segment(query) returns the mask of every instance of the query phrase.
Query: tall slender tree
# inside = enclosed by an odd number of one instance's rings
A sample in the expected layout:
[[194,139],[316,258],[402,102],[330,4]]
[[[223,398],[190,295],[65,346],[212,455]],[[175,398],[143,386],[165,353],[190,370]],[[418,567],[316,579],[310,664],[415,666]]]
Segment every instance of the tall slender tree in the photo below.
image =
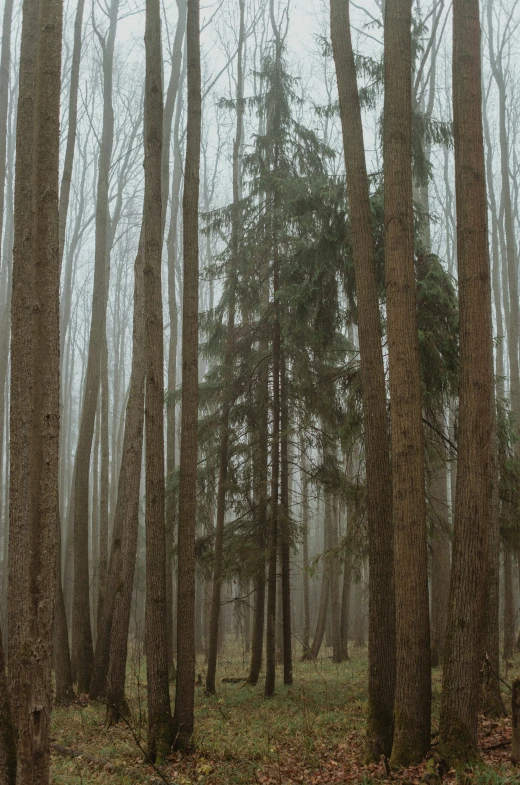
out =
[[236,293],[240,246],[240,160],[243,132],[244,103],[243,96],[244,87],[243,56],[245,33],[245,13],[244,0],[239,0],[239,26],[237,59],[236,120],[235,137],[233,147],[233,208],[230,267],[228,276],[229,298],[226,342],[224,364],[223,394],[220,433],[219,477],[218,479],[214,566],[210,620],[206,692],[210,694],[215,694],[215,678],[217,661],[221,594],[221,588],[223,576],[223,553],[229,450],[230,425],[229,420],[233,389],[233,361],[235,342]]
[[194,723],[195,647],[195,535],[197,504],[198,402],[198,326],[199,288],[198,284],[199,266],[198,207],[199,203],[201,123],[202,119],[199,0],[188,0],[187,25],[187,81],[188,85],[187,132],[183,205],[183,239],[184,243],[182,349],[182,398],[178,548],[177,628],[178,652],[174,722],[174,746],[179,749],[191,746]]
[[145,343],[146,359],[145,414],[146,496],[146,619],[148,702],[148,751],[152,759],[167,757],[172,747],[172,730],[169,691],[166,615],[166,575],[164,487],[164,353],[161,272],[162,240],[162,188],[161,184],[163,128],[163,105],[160,0],[147,0],[145,39],[146,56],[145,113],[144,270]]
[[96,202],[96,230],[94,260],[94,279],[89,344],[84,393],[74,471],[74,574],[72,640],[73,670],[77,678],[78,690],[85,693],[89,691],[93,658],[93,647],[90,615],[88,550],[89,484],[90,461],[101,374],[101,350],[105,339],[109,270],[109,179],[114,137],[113,82],[113,64],[119,5],[119,0],[111,0],[108,17],[109,25],[105,36],[95,27],[102,51],[103,75],[103,118],[99,154]]
[[458,462],[451,585],[440,722],[440,748],[450,761],[465,761],[477,755],[477,732],[482,660],[482,632],[486,581],[489,530],[492,511],[493,431],[494,392],[491,313],[491,283],[487,231],[487,208],[482,116],[481,75],[481,40],[479,0],[455,0],[453,7],[453,95],[460,335]]
[[385,46],[384,78],[385,86],[384,113],[384,183],[385,261],[388,343],[390,382],[396,611],[396,681],[392,761],[396,766],[419,762],[430,747],[431,698],[429,612],[423,429],[414,260],[414,222],[412,200],[412,82],[411,0],[386,0],[384,40]]
[[49,781],[52,682],[51,675],[58,525],[59,385],[59,251],[58,228],[59,190],[59,136],[62,24],[63,9],[60,0],[25,0],[23,8],[15,183],[15,227],[12,306],[10,443],[9,641],[8,652],[9,683],[14,721],[17,734],[17,783],[46,785]]
[[386,405],[386,393],[375,260],[375,247],[364,146],[361,112],[350,26],[349,0],[331,0],[331,34],[338,86],[355,271],[363,400],[367,483],[371,489],[367,497],[369,552],[369,654],[367,743],[369,756],[376,762],[382,753],[390,755],[392,740],[395,675],[395,607],[393,573],[393,539],[390,443]]

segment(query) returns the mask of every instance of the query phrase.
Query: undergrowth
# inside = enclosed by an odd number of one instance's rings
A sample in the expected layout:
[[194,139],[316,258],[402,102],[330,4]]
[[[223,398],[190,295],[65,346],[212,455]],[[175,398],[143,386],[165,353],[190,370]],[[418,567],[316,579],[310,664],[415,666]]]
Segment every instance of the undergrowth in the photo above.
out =
[[[196,709],[195,754],[190,756],[174,755],[157,771],[145,763],[143,751],[146,745],[146,674],[144,662],[138,651],[132,653],[127,679],[127,695],[132,714],[131,724],[107,728],[105,724],[105,707],[82,696],[72,707],[55,709],[53,716],[52,782],[56,785],[125,785],[138,782],[190,785],[197,783],[210,785],[289,784],[354,783],[373,785],[387,779],[383,765],[364,766],[363,742],[366,707],[366,650],[351,648],[351,660],[341,664],[333,664],[327,652],[316,662],[294,662],[294,683],[292,687],[283,687],[280,673],[275,696],[267,702],[264,698],[262,677],[257,687],[250,687],[243,682],[225,683],[221,679],[245,677],[246,672],[244,660],[233,646],[228,645],[219,665],[218,695],[206,697],[202,686],[196,686]],[[483,748],[492,747],[494,739],[505,739],[493,753],[484,752],[483,763],[471,771],[447,774],[444,779],[464,785],[502,785],[520,782],[520,776],[508,764],[508,721],[501,723],[488,723],[483,729]],[[391,779],[400,785],[412,785],[428,781],[425,766],[401,772],[392,772]],[[437,730],[441,673],[437,668],[433,672],[433,733]],[[197,666],[204,684],[204,662],[199,658]],[[520,659],[513,669],[520,672]],[[79,757],[70,757],[73,750]]]

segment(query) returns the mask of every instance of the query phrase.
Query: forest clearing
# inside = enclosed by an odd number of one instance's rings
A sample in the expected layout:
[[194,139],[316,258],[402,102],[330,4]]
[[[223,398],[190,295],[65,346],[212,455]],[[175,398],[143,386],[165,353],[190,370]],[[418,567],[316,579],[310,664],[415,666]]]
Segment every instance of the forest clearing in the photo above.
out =
[[[205,697],[202,685],[196,688],[195,709],[197,730],[194,755],[174,754],[159,767],[163,778],[147,763],[139,748],[145,741],[144,719],[144,680],[139,687],[135,672],[137,663],[129,668],[135,674],[128,679],[132,716],[130,726],[122,725],[106,729],[104,705],[79,701],[77,705],[56,711],[53,722],[51,771],[56,785],[79,785],[83,782],[107,785],[136,782],[167,783],[171,785],[221,785],[278,784],[331,785],[345,783],[372,785],[394,782],[398,785],[415,785],[440,781],[435,775],[440,765],[433,746],[431,758],[420,765],[387,774],[383,762],[367,764],[364,739],[366,708],[366,649],[351,648],[349,661],[336,665],[322,656],[316,663],[296,663],[293,688],[280,691],[272,702],[265,703],[261,690],[245,685],[237,674],[243,673],[240,653],[234,641],[222,662],[222,679],[238,679],[237,683],[220,683],[217,696]],[[511,742],[510,719],[488,720],[481,718],[479,735],[482,763],[463,772],[443,771],[443,781],[468,785],[503,785],[519,780],[510,762]],[[433,734],[437,729],[441,676],[438,668],[433,674]],[[512,679],[520,673],[520,658],[516,656],[507,676]],[[84,754],[73,760],[71,752]]]

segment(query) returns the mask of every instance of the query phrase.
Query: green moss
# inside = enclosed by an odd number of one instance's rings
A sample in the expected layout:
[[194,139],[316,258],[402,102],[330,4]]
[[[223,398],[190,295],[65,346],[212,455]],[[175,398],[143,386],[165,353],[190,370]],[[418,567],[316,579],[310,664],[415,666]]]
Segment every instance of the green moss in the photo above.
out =
[[414,717],[409,717],[404,711],[396,710],[394,713],[394,737],[390,763],[391,767],[399,768],[417,764],[421,762],[429,750],[430,746],[430,733],[429,729],[421,728],[417,721]]
[[451,718],[448,722],[444,724],[439,741],[439,753],[453,768],[463,767],[477,762],[479,759],[475,736],[465,724],[456,718]]

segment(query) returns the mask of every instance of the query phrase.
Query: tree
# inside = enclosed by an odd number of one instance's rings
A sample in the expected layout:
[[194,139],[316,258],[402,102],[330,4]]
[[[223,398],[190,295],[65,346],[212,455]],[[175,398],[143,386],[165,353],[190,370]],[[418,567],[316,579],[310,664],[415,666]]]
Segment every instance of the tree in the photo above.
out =
[[144,266],[143,229],[134,266],[134,303],[131,377],[126,411],[124,440],[114,524],[114,535],[107,584],[107,593],[103,609],[103,617],[98,633],[91,691],[104,692],[106,675],[107,718],[109,723],[118,722],[121,713],[127,709],[124,694],[127,658],[128,635],[138,539],[138,517],[143,445],[145,370],[144,323]]
[[182,397],[178,547],[177,626],[178,652],[174,722],[174,745],[178,750],[189,747],[192,741],[194,717],[195,653],[194,627],[195,595],[195,534],[197,503],[198,392],[198,255],[199,251],[198,222],[200,150],[201,134],[201,86],[199,0],[188,0],[187,27],[187,53],[188,113],[183,206],[184,275],[182,341]]
[[482,119],[481,74],[481,38],[478,0],[455,0],[453,7],[453,96],[460,329],[460,358],[458,463],[451,584],[440,722],[440,748],[449,761],[465,761],[477,756],[477,729],[481,679],[483,614],[486,582],[481,577],[486,575],[490,518],[492,511],[493,382],[490,266],[487,235],[487,208]]
[[93,292],[91,322],[84,394],[74,471],[74,580],[72,638],[73,670],[77,678],[79,692],[88,693],[90,686],[93,650],[90,616],[88,546],[89,494],[90,461],[101,375],[101,351],[106,339],[106,317],[108,290],[110,246],[108,241],[109,229],[109,181],[114,132],[113,91],[113,61],[119,4],[119,0],[111,0],[109,11],[109,27],[105,37],[94,27],[103,53],[103,119],[99,155],[96,206],[96,227]]
[[13,719],[17,734],[17,784],[49,783],[51,701],[52,693],[51,673],[56,573],[58,512],[59,398],[60,394],[59,343],[59,250],[58,227],[59,191],[59,115],[61,72],[62,3],[54,0],[24,0],[17,130],[15,190],[15,235],[13,265],[11,363],[9,599],[8,675]]
[[217,659],[223,561],[223,549],[229,450],[229,418],[233,385],[232,377],[235,336],[236,291],[240,244],[240,156],[242,143],[244,106],[243,93],[243,53],[245,34],[244,11],[244,0],[239,1],[240,16],[237,59],[236,126],[233,148],[233,192],[232,251],[228,281],[229,290],[228,322],[224,363],[225,371],[220,432],[220,447],[214,565],[208,652],[208,661],[206,681],[206,693],[215,694],[215,679]]
[[146,57],[145,102],[145,183],[144,206],[144,296],[146,371],[145,394],[146,534],[146,619],[148,702],[148,752],[152,759],[165,757],[169,754],[173,740],[169,694],[168,654],[166,618],[166,578],[164,464],[164,362],[161,266],[163,232],[162,227],[162,182],[163,105],[160,6],[159,0],[147,0],[145,37]]
[[412,121],[411,0],[387,0],[385,11],[385,86],[383,139],[384,155],[385,266],[389,365],[390,381],[396,610],[396,681],[392,759],[394,766],[420,762],[430,747],[431,699],[429,617],[423,429],[414,263],[414,222],[412,202]]
[[395,677],[395,610],[393,572],[393,536],[390,452],[378,293],[375,260],[375,247],[364,146],[361,112],[350,29],[349,0],[331,0],[331,37],[336,68],[343,139],[357,301],[364,419],[366,474],[370,492],[367,497],[369,552],[369,631],[368,715],[367,738],[368,753],[372,760],[378,761],[382,753],[390,755],[392,742]]
[[12,720],[11,705],[6,676],[2,637],[0,633],[0,743],[0,775],[1,781],[7,785],[16,785],[16,738],[14,726]]

